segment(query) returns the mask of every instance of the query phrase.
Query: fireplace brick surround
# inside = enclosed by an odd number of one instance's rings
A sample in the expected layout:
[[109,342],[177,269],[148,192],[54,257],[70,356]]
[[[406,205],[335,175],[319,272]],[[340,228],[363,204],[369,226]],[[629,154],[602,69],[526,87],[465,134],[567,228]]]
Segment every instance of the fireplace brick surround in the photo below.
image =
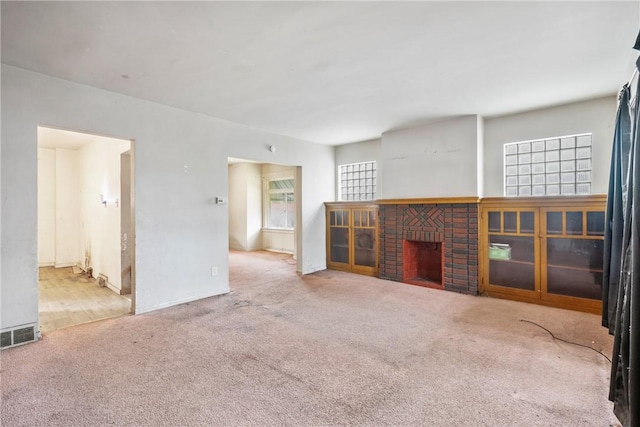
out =
[[[379,269],[379,277],[384,279],[403,282],[405,241],[440,243],[442,248],[443,268],[442,285],[433,287],[466,294],[478,295],[478,203],[446,203],[430,202],[428,203],[381,203],[379,207],[380,258]],[[405,283],[416,284],[410,281]]]

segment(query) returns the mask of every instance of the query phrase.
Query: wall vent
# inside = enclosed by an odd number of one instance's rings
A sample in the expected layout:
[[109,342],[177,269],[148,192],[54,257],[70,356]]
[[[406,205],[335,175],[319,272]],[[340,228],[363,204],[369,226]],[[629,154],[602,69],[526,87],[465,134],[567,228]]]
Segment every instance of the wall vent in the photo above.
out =
[[27,327],[22,327],[15,329],[11,331],[5,331],[0,334],[0,348],[4,349],[10,347],[26,343],[36,341],[36,331],[34,326],[29,326]]
[[14,345],[23,343],[36,340],[33,326],[29,327],[17,329],[13,331],[13,343]]
[[4,348],[12,345],[12,334],[11,330],[6,332],[2,332],[0,336],[0,347]]

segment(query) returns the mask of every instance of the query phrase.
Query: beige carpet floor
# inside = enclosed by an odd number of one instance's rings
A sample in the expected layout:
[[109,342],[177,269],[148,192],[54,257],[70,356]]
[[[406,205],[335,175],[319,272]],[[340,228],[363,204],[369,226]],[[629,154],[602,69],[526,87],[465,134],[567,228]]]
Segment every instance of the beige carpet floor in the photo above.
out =
[[547,332],[523,319],[539,323],[557,336],[610,353],[612,341],[595,315],[496,299],[467,296],[333,271],[297,276],[292,260],[280,253],[230,253],[232,293],[142,315],[124,317],[71,327],[46,334],[40,342],[1,352],[2,426],[321,426],[331,425],[402,426],[617,426],[608,398],[609,362],[596,351],[554,340]]

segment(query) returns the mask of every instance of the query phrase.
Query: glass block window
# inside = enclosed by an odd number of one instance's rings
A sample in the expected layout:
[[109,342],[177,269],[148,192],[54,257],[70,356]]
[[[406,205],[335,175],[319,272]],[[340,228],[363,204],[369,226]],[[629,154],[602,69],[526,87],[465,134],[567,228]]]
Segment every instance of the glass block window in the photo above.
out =
[[537,140],[504,144],[504,196],[539,196],[562,195],[586,195],[591,194],[592,171],[592,134],[581,134]]
[[339,200],[345,201],[356,200],[374,200],[376,196],[377,178],[376,165],[376,161],[341,165],[339,167]]

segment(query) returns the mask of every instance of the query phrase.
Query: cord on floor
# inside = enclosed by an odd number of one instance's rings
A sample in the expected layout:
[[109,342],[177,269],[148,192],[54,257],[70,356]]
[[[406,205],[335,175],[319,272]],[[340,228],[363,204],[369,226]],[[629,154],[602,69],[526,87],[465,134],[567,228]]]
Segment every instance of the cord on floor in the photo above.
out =
[[601,355],[611,363],[611,359],[599,350],[596,349],[587,345],[582,344],[562,339],[555,336],[551,331],[537,323],[529,320],[520,319],[521,322],[526,322],[535,325],[544,330],[550,334],[554,340],[556,340],[577,346],[584,347],[593,350]]

